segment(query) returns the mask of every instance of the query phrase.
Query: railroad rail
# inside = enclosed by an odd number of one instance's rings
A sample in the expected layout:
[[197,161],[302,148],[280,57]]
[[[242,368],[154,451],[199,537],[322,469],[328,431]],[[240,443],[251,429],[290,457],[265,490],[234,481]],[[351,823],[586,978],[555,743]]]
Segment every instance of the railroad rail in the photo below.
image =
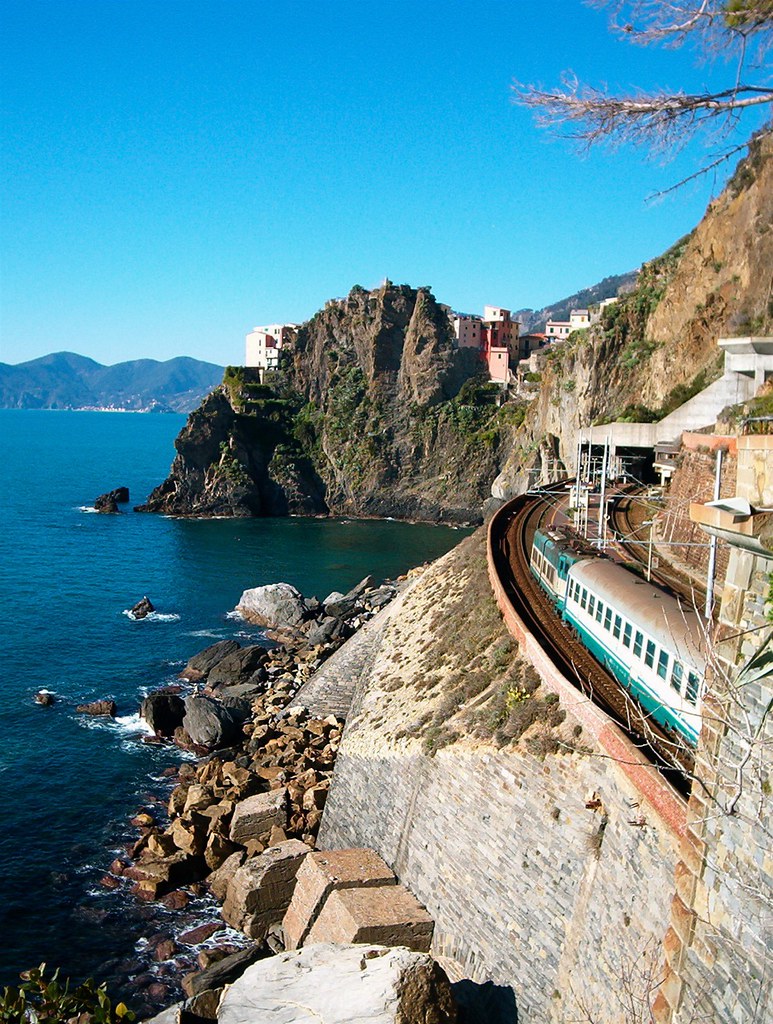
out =
[[[491,547],[495,570],[506,595],[530,632],[534,635],[559,671],[608,714],[653,763],[657,764],[677,789],[685,793],[686,777],[692,766],[681,742],[676,741],[646,714],[611,674],[607,672],[585,647],[570,626],[558,616],[552,603],[529,571],[529,558],[532,538],[550,508],[542,498],[526,494],[514,499],[505,514],[500,513],[492,524]],[[561,489],[566,485],[562,483],[546,490]]]
[[[651,560],[648,540],[640,536],[642,529],[646,530],[641,520],[632,514],[641,498],[639,494],[622,495],[614,504],[610,517],[612,526],[617,536],[616,541],[620,548],[646,569]],[[705,603],[706,589],[685,573],[680,571],[674,564],[669,562],[665,568],[660,564],[650,570],[652,579],[689,603],[701,608]]]

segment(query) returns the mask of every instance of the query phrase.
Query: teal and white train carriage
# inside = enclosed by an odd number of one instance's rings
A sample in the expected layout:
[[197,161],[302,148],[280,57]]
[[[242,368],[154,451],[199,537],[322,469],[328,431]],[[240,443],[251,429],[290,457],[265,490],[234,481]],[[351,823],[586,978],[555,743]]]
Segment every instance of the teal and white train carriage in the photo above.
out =
[[695,610],[683,607],[676,598],[638,577],[610,559],[578,554],[566,540],[537,531],[532,550],[532,571],[587,648],[660,725],[675,731],[694,747],[697,743],[701,720],[701,690],[706,668],[704,629]]

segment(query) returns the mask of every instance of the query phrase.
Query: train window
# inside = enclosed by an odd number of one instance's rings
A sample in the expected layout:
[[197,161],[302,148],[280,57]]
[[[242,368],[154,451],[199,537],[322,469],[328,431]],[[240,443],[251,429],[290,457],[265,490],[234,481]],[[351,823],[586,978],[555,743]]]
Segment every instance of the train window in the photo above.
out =
[[595,615],[596,621],[601,622],[602,620],[604,608],[603,601],[602,603],[600,599],[597,604]]
[[632,627],[630,623],[626,622],[624,628],[623,640],[623,644],[626,648],[630,648],[631,644]]
[[607,632],[610,630],[612,618],[612,609],[609,607],[607,607],[605,612],[604,621],[604,628]]
[[613,635],[616,639],[619,639],[621,632],[622,624],[622,620],[620,615],[616,615],[614,620]]
[[643,640],[643,636],[641,632],[637,630],[635,636],[633,652],[636,657],[641,657]]
[[683,667],[679,661],[675,660],[672,667],[670,685],[677,693],[681,692],[682,681],[683,679]]
[[656,647],[653,641],[647,640],[644,662],[646,666],[651,668],[654,664]]
[[658,659],[657,674],[663,679],[667,679],[667,672],[669,656],[667,650],[661,649]]
[[588,614],[593,617],[595,606],[596,601],[595,596],[591,595],[590,594],[588,604]]
[[587,604],[588,594],[587,589],[583,586],[581,590],[580,603],[582,608],[585,609]]
[[688,677],[685,696],[688,701],[692,704],[696,704],[700,681],[697,674],[693,672],[689,672]]

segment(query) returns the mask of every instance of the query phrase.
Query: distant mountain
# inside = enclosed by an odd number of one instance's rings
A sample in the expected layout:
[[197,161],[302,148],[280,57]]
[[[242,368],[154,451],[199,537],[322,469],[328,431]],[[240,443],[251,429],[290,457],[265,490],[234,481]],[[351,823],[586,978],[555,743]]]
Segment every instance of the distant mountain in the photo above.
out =
[[111,408],[138,411],[173,412],[187,413],[196,407],[204,396],[223,380],[224,367],[187,357],[179,357],[161,362],[150,359],[134,360],[107,366],[74,353],[60,352],[15,365],[0,363],[0,408],[35,409],[102,409]]
[[548,319],[560,320],[564,321],[568,320],[571,309],[585,308],[604,299],[615,297],[632,289],[636,282],[638,271],[634,270],[623,274],[608,276],[598,283],[573,294],[539,310],[523,309],[513,312],[512,318],[521,322],[521,335],[537,331],[543,331]]

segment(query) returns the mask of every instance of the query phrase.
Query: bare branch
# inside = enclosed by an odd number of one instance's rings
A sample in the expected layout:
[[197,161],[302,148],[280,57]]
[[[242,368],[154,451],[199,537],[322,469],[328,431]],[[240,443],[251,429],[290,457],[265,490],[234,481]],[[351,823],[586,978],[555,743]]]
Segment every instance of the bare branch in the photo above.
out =
[[[773,109],[773,83],[763,75],[759,81],[749,81],[745,69],[752,36],[759,45],[758,77],[765,66],[763,58],[773,39],[773,0],[695,0],[691,3],[650,0],[588,0],[592,5],[610,10],[612,29],[634,43],[677,47],[692,41],[705,58],[721,55],[736,62],[730,83],[725,89],[695,93],[664,91],[615,95],[606,88],[582,83],[570,72],[564,73],[560,87],[550,89],[514,82],[513,101],[536,111],[538,125],[581,143],[586,150],[597,143],[646,145],[655,152],[677,151],[696,134],[711,129],[714,136],[727,136],[746,111]],[[716,167],[724,155],[698,172]]]

